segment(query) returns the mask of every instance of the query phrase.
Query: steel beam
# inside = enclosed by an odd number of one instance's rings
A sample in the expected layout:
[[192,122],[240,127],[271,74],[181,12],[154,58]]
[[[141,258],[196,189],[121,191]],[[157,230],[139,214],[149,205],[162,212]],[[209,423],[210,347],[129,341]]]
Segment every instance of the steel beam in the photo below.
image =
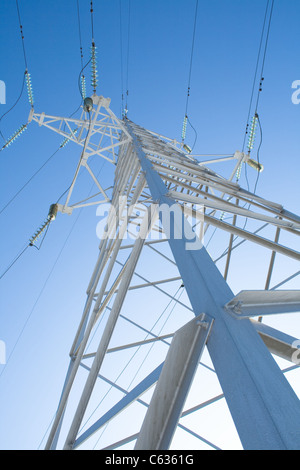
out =
[[298,365],[300,364],[299,360],[300,354],[300,340],[284,333],[265,324],[254,320],[250,320],[265,344],[271,353],[286,360],[294,363]]
[[173,191],[169,191],[167,195],[175,200],[179,200],[193,204],[201,204],[206,207],[238,215],[263,221],[279,227],[300,230],[300,224],[286,221],[280,218],[276,218],[272,217],[256,212],[249,210],[228,202],[220,200],[216,201],[210,200],[206,198],[193,196],[189,195],[179,192]]
[[269,291],[263,290],[265,291],[242,291],[229,302],[225,306],[226,309],[236,315],[240,318],[251,317],[255,316],[298,312],[300,311],[300,290],[289,290]]
[[136,400],[157,382],[163,367],[163,363],[155,369],[142,381],[132,390],[126,394],[126,396],[120,400],[117,404],[106,413],[89,428],[82,435],[77,438],[73,446],[74,449],[80,446],[86,440],[108,422],[134,401]]
[[193,233],[179,206],[175,205],[173,200],[167,197],[167,189],[158,173],[156,172],[142,149],[142,138],[139,134],[139,127],[128,121],[127,127],[133,139],[134,146],[147,180],[148,186],[154,200],[161,204],[173,206],[178,224],[184,227],[182,239],[169,238],[169,243],[196,316],[203,312],[214,318],[214,325],[207,343],[209,352],[242,443],[245,449],[259,450],[300,449],[300,407],[299,400],[251,323],[248,319],[241,321],[228,314],[224,307],[234,296],[231,290],[211,259],[204,247],[197,250],[186,250],[186,243],[192,239]]
[[176,332],[172,342],[156,387],[136,444],[135,450],[164,450],[168,449],[180,417],[189,390],[210,331],[212,319],[204,315],[200,315]]
[[129,286],[144,243],[149,231],[151,230],[151,224],[155,222],[155,215],[150,213],[152,208],[150,205],[148,216],[144,218],[140,236],[137,240],[127,263],[124,274],[122,278],[119,290],[117,294],[101,340],[96,353],[91,370],[88,377],[76,411],[64,446],[64,450],[70,450],[72,449],[81,424],[82,420],[90,399],[97,377],[105,356],[111,338],[116,324]]
[[[204,215],[204,221],[216,227],[233,234],[246,240],[257,244],[288,257],[300,261],[300,255],[299,251],[294,250],[279,244],[257,235],[256,234],[237,227],[215,218],[210,216]],[[187,207],[186,212],[188,213],[189,209]]]

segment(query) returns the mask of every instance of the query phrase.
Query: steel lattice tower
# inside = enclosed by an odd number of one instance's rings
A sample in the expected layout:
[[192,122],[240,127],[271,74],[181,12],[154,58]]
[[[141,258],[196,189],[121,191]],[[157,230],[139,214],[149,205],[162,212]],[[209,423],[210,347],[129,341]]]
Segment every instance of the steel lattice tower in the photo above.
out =
[[[63,449],[75,449],[87,442],[109,423],[125,413],[129,432],[117,441],[111,435],[110,449],[135,442],[135,449],[169,449],[175,432],[179,429],[192,435],[210,448],[218,447],[185,424],[181,419],[224,397],[244,449],[300,449],[300,410],[299,399],[275,361],[272,354],[293,362],[299,353],[295,339],[253,318],[279,313],[297,312],[300,308],[300,290],[268,290],[276,254],[299,261],[300,253],[294,248],[279,243],[279,234],[287,233],[296,241],[299,235],[300,217],[286,210],[280,205],[243,189],[233,179],[241,165],[256,165],[246,153],[237,152],[226,160],[235,164],[231,176],[224,178],[211,169],[210,162],[200,163],[183,149],[182,144],[144,129],[127,119],[119,120],[110,109],[110,100],[93,95],[93,109],[84,108],[80,119],[60,118],[32,112],[30,119],[57,132],[82,147],[80,160],[65,202],[56,208],[61,212],[71,214],[74,209],[92,204],[109,205],[110,209],[102,234],[97,261],[87,289],[87,297],[81,320],[70,353],[70,365],[46,448],[55,449],[61,439]],[[235,296],[227,282],[228,269],[236,238],[261,247],[271,254],[266,286],[260,291],[243,290]],[[207,350],[213,365],[213,372],[222,387],[222,395],[187,409],[184,404],[195,385],[195,376],[204,369],[200,357]],[[155,359],[151,359],[144,372],[133,364],[139,374],[136,385],[124,386],[122,382],[109,377],[111,356],[117,355],[119,378],[131,360],[127,352],[157,348]],[[224,276],[220,271],[201,242],[210,225],[230,235]],[[182,309],[177,329],[167,333],[155,334],[149,325],[157,318],[156,296],[163,307],[163,295]],[[116,165],[112,197],[108,196],[89,165],[89,159],[95,155]],[[87,170],[96,184],[100,200],[90,197],[85,201],[70,204],[80,170]],[[146,249],[152,252],[153,262],[150,267],[156,276],[154,281],[140,275],[138,269]],[[150,306],[145,304],[146,294],[141,294],[134,302],[139,314],[130,316],[131,303],[126,303],[131,293],[154,290]],[[104,413],[96,406],[102,395],[101,387],[111,393],[112,399]],[[165,286],[174,283],[186,294],[186,302],[169,294]],[[173,277],[165,277],[164,262],[171,266]],[[85,430],[81,429],[88,414],[93,421]],[[271,227],[266,236],[261,236],[261,227]],[[246,229],[248,219],[258,228]],[[226,221],[224,214],[233,216],[232,224]],[[161,246],[168,247],[169,253],[157,249]],[[137,429],[134,433],[130,430],[135,421]],[[129,241],[125,234],[135,232]],[[80,371],[85,374],[77,384]]]

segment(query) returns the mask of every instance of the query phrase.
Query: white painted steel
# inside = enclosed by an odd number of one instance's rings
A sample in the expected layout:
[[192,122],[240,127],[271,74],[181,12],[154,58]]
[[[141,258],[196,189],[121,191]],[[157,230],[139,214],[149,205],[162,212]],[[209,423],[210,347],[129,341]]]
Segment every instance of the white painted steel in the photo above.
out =
[[[211,225],[219,229],[296,260],[300,259],[296,242],[294,247],[279,244],[279,237],[259,236],[260,227],[245,231],[245,222],[249,217],[255,222],[263,221],[267,227],[273,225],[297,239],[299,235],[300,218],[284,209],[282,205],[246,191],[232,181],[237,167],[248,160],[240,151],[219,160],[233,162],[235,166],[228,180],[209,169],[192,155],[186,155],[178,142],[142,128],[127,120],[121,121],[111,112],[109,99],[93,96],[95,108],[90,117],[82,111],[80,119],[71,119],[31,113],[31,119],[69,139],[83,148],[78,167],[86,169],[103,198],[98,203],[109,202],[102,183],[96,178],[88,164],[88,160],[93,154],[116,165],[114,186],[111,201],[111,209],[107,222],[107,237],[100,241],[98,257],[87,290],[87,297],[81,320],[70,352],[71,362],[55,419],[45,448],[55,448],[62,432],[66,450],[76,447],[98,431],[97,421],[86,436],[79,436],[78,431],[94,389],[97,377],[125,394],[124,399],[132,393],[99,373],[105,358],[126,350],[151,344],[168,346],[166,338],[173,334],[155,336],[147,326],[134,320],[122,315],[121,307],[128,293],[139,292],[144,288],[152,289],[170,301],[184,308],[188,314],[204,312],[217,319],[207,345],[245,448],[259,447],[259,439],[253,432],[258,423],[262,423],[262,428],[272,432],[276,437],[264,440],[272,447],[289,447],[289,433],[281,430],[285,418],[280,411],[274,412],[277,399],[268,399],[266,388],[275,385],[280,398],[287,393],[286,404],[287,408],[297,401],[269,356],[266,345],[272,353],[290,359],[297,350],[291,343],[292,339],[245,319],[238,320],[223,308],[234,297],[224,280],[212,267],[212,261],[200,251],[186,252],[182,247],[182,241],[166,240],[161,227],[152,216],[146,223],[145,214],[158,203],[166,201],[170,204],[176,203],[176,212],[182,221],[182,214],[200,219],[203,233]],[[160,248],[152,252],[163,262],[179,268],[175,275],[156,276],[154,281],[135,269],[143,250],[156,246]],[[161,233],[164,238],[160,240],[137,239],[134,244],[122,239],[134,214],[132,206],[138,202],[148,230],[150,224],[157,233]],[[125,319],[138,330],[151,335],[152,339],[139,339],[109,347],[110,341],[120,320]],[[77,399],[71,427],[64,430],[64,415],[81,365],[87,372],[82,393]],[[238,390],[231,387],[230,382],[235,380],[234,366],[240,371],[249,390],[250,409],[240,410],[244,403]],[[176,416],[175,421],[170,418],[167,435],[169,441],[175,430],[179,415],[187,415],[205,405],[199,405],[182,411],[182,400],[179,408],[169,408],[170,416]],[[89,199],[69,204],[73,189],[77,183],[78,170],[64,204],[59,207],[62,212],[71,213],[73,209],[97,203]],[[191,306],[158,286],[172,282],[179,283],[188,294]],[[89,350],[88,343],[106,312],[111,312],[94,350]],[[178,427],[212,448],[218,447],[179,422]],[[264,296],[254,307],[264,309],[287,303],[279,299],[266,305]],[[111,420],[123,410],[121,400],[119,405],[113,406],[108,414]],[[131,433],[129,437],[120,438],[114,445],[133,441],[139,433]],[[225,222],[221,213],[232,213],[235,218],[232,224]],[[223,341],[228,342],[228,349],[224,355],[218,348]],[[174,258],[162,250],[167,245],[171,246]],[[195,212],[195,205],[204,205],[204,214]],[[252,349],[259,364],[258,371],[253,366]],[[274,262],[273,255],[267,281],[269,286]],[[245,417],[253,416],[253,427],[249,422],[244,426]],[[130,283],[134,276],[142,279],[143,283]],[[247,364],[247,373],[241,367],[239,358]],[[118,259],[126,252],[128,256],[127,261]],[[129,215],[128,219],[120,216],[126,209]],[[230,268],[230,257],[227,257],[226,273]],[[83,363],[87,360],[94,360],[91,367]],[[218,163],[218,159],[214,158],[204,163]],[[292,422],[294,418],[287,409],[288,419]],[[205,264],[205,274],[201,273],[201,263]],[[240,206],[252,205],[251,211]],[[139,397],[136,401],[148,407]],[[178,367],[173,377],[181,373]],[[259,418],[262,409],[268,411]],[[230,252],[236,248],[231,242]],[[229,361],[233,369],[227,371]],[[295,446],[298,436],[290,445]],[[183,382],[180,392],[185,392]],[[139,395],[144,392],[141,384]],[[203,299],[197,298],[200,291]],[[213,398],[206,404],[215,402]]]

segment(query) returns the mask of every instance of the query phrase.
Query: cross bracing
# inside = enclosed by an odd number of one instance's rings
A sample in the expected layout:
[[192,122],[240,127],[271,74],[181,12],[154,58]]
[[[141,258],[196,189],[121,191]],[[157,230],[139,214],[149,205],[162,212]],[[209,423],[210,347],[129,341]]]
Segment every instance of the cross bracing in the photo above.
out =
[[[100,159],[117,148],[115,176],[112,197],[103,201],[109,204],[108,216],[102,234],[97,262],[88,287],[85,307],[70,353],[71,361],[56,416],[47,443],[47,448],[55,448],[58,443],[65,449],[74,449],[92,442],[94,446],[100,445],[102,431],[125,415],[126,426],[110,434],[112,441],[104,443],[103,448],[117,448],[131,443],[136,448],[165,448],[176,444],[176,434],[186,432],[205,448],[221,448],[201,431],[200,411],[225,399],[227,404],[225,413],[232,426],[229,410],[243,448],[298,448],[299,432],[294,430],[299,413],[299,400],[275,362],[270,353],[293,362],[297,356],[296,339],[249,318],[285,312],[299,312],[299,291],[282,291],[282,297],[247,290],[247,284],[239,295],[234,295],[226,281],[233,253],[238,243],[250,243],[263,249],[270,255],[265,288],[270,282],[276,255],[288,257],[292,262],[299,261],[297,246],[300,224],[300,218],[280,205],[241,188],[233,178],[241,164],[246,165],[249,157],[239,151],[228,157],[228,162],[235,162],[230,178],[226,179],[213,170],[206,160],[205,165],[184,151],[180,144],[141,127],[126,119],[119,121],[108,108],[108,102],[103,99],[102,104],[115,127],[114,134],[109,134],[111,145],[99,143],[97,149]],[[205,238],[211,226],[230,234],[229,245],[221,256],[227,263],[222,274],[205,248]],[[99,105],[89,123],[85,117],[73,124],[82,129],[83,152],[80,161],[89,162],[88,137],[106,132],[96,122],[104,119]],[[201,374],[209,374],[215,383],[216,397],[204,396],[203,402],[196,403],[192,390],[200,397],[206,387],[200,380]],[[173,216],[176,224],[168,226],[160,210],[164,206]],[[145,288],[153,290],[152,305],[145,305]],[[159,315],[163,305],[168,316],[163,323]],[[289,413],[284,412],[278,405],[284,399]],[[201,359],[207,350],[210,358],[209,364]],[[275,388],[278,396],[268,396],[268,390]],[[279,243],[286,233],[290,244]],[[68,212],[69,205],[60,205],[61,212]],[[62,119],[56,131],[62,134]],[[253,431],[259,426],[262,431],[259,436]],[[174,381],[180,386],[174,395]],[[166,398],[165,404],[159,399],[163,394]],[[102,405],[107,397],[111,397],[108,404]],[[192,424],[184,423],[189,415]],[[133,378],[128,383],[129,369]],[[93,97],[94,103],[100,103],[97,97]],[[223,342],[228,345],[224,353]]]

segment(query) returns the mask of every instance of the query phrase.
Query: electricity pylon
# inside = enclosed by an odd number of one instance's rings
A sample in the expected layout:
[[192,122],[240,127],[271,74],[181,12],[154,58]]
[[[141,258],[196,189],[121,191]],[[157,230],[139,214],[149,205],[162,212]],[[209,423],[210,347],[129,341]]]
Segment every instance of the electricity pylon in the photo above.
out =
[[[262,167],[245,153],[238,152],[223,159],[235,165],[229,178],[222,177],[209,167],[215,160],[201,162],[185,151],[182,144],[140,127],[126,118],[119,120],[109,108],[111,100],[94,95],[91,102],[85,101],[80,119],[61,118],[32,112],[30,118],[83,147],[79,163],[64,204],[58,204],[57,210],[69,214],[76,208],[92,204],[102,204],[104,214],[108,207],[108,215],[101,227],[99,253],[87,290],[87,297],[81,320],[70,353],[70,363],[57,411],[45,449],[56,449],[60,438],[63,449],[75,449],[87,443],[108,424],[125,413],[124,436],[116,442],[111,435],[111,443],[104,448],[116,448],[135,442],[135,449],[169,449],[178,428],[191,435],[210,448],[217,448],[213,443],[183,423],[182,418],[202,409],[213,399],[186,410],[185,405],[193,389],[196,375],[202,367],[201,357],[208,350],[212,365],[244,449],[300,449],[300,408],[299,399],[275,361],[273,355],[298,363],[298,340],[262,323],[261,317],[279,313],[283,314],[300,311],[300,290],[268,290],[275,259],[278,254],[299,262],[300,254],[294,247],[279,244],[279,235],[286,233],[297,241],[300,231],[300,217],[286,210],[280,205],[241,188],[234,178],[242,165],[250,165],[260,171]],[[262,247],[271,254],[266,284],[263,290],[244,290],[235,296],[227,281],[229,266],[237,239]],[[163,307],[161,297],[165,296],[182,310],[176,331],[156,335],[149,325],[157,316],[156,296]],[[210,225],[230,235],[229,245],[224,255],[226,259],[225,274],[221,274],[202,242]],[[146,373],[135,364],[137,385],[128,387],[118,380],[134,358],[128,352],[157,348],[157,355],[147,364]],[[116,165],[112,195],[110,199],[89,166],[91,156],[103,158]],[[70,203],[79,172],[83,167],[87,170],[96,184],[101,199],[96,201],[90,197],[83,201]],[[145,250],[151,250],[154,263],[146,266],[162,278],[152,280],[137,273]],[[134,305],[126,304],[129,294],[149,288],[158,294],[139,297],[138,314],[134,316],[127,313]],[[186,302],[168,292],[166,286],[176,282],[186,295]],[[108,407],[102,412],[100,397],[106,394],[107,386],[113,397]],[[169,264],[176,273],[173,277],[164,276],[163,262]],[[116,367],[117,378],[110,378],[111,367]],[[76,381],[82,369],[86,375]],[[225,215],[232,217],[232,224],[226,221]],[[143,283],[133,283],[136,278],[143,279]],[[156,248],[168,246],[169,252]],[[245,229],[249,220],[252,229]],[[131,431],[136,422],[137,430]]]

